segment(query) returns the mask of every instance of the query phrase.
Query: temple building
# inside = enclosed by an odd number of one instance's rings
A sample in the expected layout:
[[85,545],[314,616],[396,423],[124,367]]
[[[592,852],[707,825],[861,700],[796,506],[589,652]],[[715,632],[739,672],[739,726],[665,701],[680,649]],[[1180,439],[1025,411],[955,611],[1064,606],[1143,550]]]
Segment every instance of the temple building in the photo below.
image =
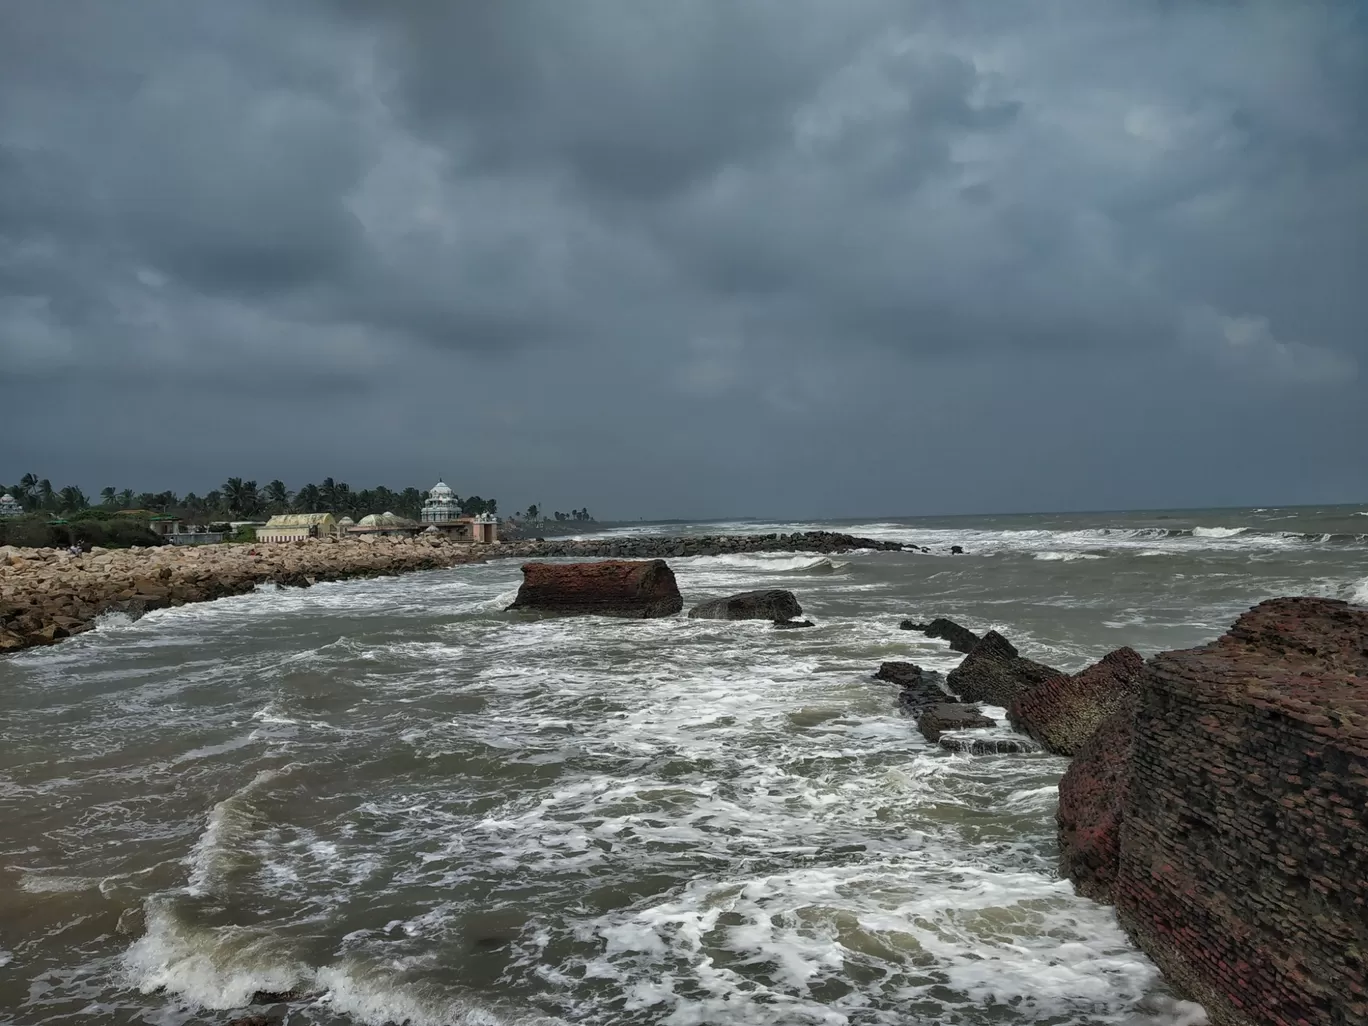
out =
[[10,494],[7,493],[0,497],[0,518],[18,517],[24,515],[24,510],[21,504]]
[[455,541],[470,541],[483,544],[493,544],[498,542],[498,519],[494,514],[484,513],[474,516],[463,516],[455,492],[440,479],[429,492],[421,512],[422,523],[440,531]]
[[454,491],[440,480],[429,492],[421,512],[421,521],[426,524],[440,524],[461,520],[461,513]]

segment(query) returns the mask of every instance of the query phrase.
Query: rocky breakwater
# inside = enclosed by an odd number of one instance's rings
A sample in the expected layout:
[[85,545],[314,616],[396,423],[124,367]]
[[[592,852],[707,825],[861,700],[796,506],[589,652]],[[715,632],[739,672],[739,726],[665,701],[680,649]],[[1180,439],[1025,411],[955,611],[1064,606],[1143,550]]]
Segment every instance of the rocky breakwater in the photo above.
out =
[[1276,599],[1257,606],[1212,645],[1158,655],[1148,663],[1135,691],[1081,748],[1060,785],[1061,868],[1081,892],[1114,903],[1121,925],[1176,985],[1202,1003],[1216,1026],[1343,1026],[1368,1022],[1368,612],[1330,599]]
[[55,549],[0,549],[0,653],[52,643],[90,629],[101,614],[116,611],[136,616],[153,609],[245,593],[264,583],[303,587],[318,582],[440,568],[484,559],[483,550],[438,539],[380,539],[331,542],[312,540],[293,544],[223,545],[96,550],[77,556]]
[[668,617],[682,611],[683,603],[673,572],[662,559],[642,561],[606,561],[576,564],[529,563],[521,567],[525,578],[509,611],[532,611],[557,615],[597,615],[638,619]]
[[718,535],[674,537],[649,535],[511,542],[500,546],[500,555],[532,559],[569,557],[579,558],[658,559],[768,552],[811,552],[825,554],[863,550],[886,551],[912,551],[915,547],[826,531],[784,534]]

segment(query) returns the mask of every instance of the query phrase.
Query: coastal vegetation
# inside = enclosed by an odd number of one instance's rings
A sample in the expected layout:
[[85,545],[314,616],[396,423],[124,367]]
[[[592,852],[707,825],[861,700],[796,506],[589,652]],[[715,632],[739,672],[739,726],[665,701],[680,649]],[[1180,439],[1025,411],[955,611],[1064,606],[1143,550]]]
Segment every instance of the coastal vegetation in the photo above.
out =
[[[79,486],[70,485],[57,489],[47,480],[29,472],[16,485],[0,485],[0,493],[12,494],[29,513],[55,515],[69,518],[88,510],[116,511],[134,509],[162,515],[173,515],[191,524],[260,518],[288,512],[308,513],[327,512],[356,519],[373,512],[392,512],[411,519],[419,518],[426,491],[412,486],[397,491],[383,485],[354,491],[348,484],[327,476],[320,484],[308,483],[293,491],[279,478],[260,486],[256,480],[230,476],[222,485],[201,496],[193,492],[180,495],[173,491],[143,492],[106,486],[93,501]],[[498,512],[497,500],[474,495],[456,499],[464,516]]]

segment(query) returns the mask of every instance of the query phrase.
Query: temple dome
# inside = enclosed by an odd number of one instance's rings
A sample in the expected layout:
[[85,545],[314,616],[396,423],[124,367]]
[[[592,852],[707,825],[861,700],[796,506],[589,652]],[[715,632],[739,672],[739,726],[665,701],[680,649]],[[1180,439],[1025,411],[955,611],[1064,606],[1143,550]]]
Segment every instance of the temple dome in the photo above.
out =
[[450,501],[454,494],[451,488],[445,484],[441,479],[429,492],[429,497],[434,500],[445,501]]

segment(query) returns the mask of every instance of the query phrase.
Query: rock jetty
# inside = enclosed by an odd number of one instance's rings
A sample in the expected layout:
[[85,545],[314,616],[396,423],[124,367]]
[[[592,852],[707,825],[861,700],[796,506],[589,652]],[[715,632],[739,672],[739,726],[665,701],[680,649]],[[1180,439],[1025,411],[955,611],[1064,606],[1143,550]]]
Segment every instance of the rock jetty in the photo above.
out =
[[1207,646],[1155,656],[1147,665],[1134,698],[1110,716],[1079,752],[1060,785],[1061,869],[1082,893],[1112,901],[1122,927],[1178,987],[1203,1004],[1214,1026],[1342,1026],[1368,1022],[1368,610],[1325,599],[1292,598],[1267,601],[1242,616],[1224,636]]
[[862,550],[881,551],[913,551],[915,547],[832,532],[817,531],[786,534],[720,535],[676,537],[644,535],[512,542],[502,545],[500,555],[529,559],[559,558],[611,558],[634,559],[666,558],[770,552],[811,552],[825,554]]
[[149,610],[246,593],[265,583],[304,587],[318,582],[443,568],[484,559],[483,549],[437,539],[380,539],[331,542],[313,540],[289,545],[219,545],[96,550],[76,556],[63,550],[0,548],[0,653],[53,643],[90,629],[98,616],[111,611],[139,615]]
[[780,622],[792,620],[802,614],[802,608],[793,592],[781,588],[741,593],[728,597],[705,601],[691,609],[688,615],[690,619],[753,620],[760,619]]
[[525,610],[560,615],[595,615],[639,619],[667,617],[682,611],[683,601],[673,572],[663,559],[641,561],[608,560],[599,562],[566,564],[528,563],[522,567],[524,580],[509,611]]

